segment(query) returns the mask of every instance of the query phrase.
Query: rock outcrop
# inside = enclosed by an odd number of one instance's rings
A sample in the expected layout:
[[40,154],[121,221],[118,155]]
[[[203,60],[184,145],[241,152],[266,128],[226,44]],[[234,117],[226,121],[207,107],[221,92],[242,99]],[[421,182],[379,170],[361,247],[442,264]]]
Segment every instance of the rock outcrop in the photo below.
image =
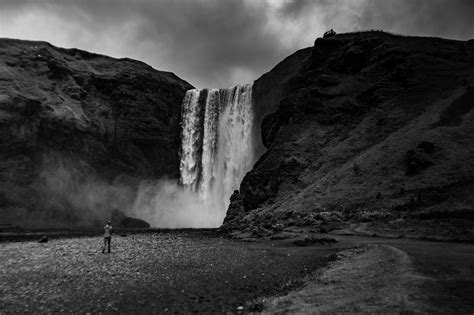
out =
[[[70,209],[63,210],[63,219],[57,219],[59,208],[69,207],[64,203],[52,205],[50,197],[47,205],[39,201],[45,192],[37,187],[46,185],[37,179],[47,177],[45,169],[64,167],[64,160],[75,161],[74,176],[82,172],[81,178],[99,174],[106,181],[118,177],[153,178],[165,176],[176,178],[179,174],[180,114],[182,98],[191,85],[169,72],[158,71],[141,62],[129,59],[116,59],[76,49],[66,49],[55,47],[45,42],[0,39],[0,210],[3,223],[22,224],[27,217],[32,225],[40,221],[36,215],[39,211],[50,212],[51,225],[56,225],[57,220],[73,225],[80,221],[78,215]],[[61,190],[64,182],[56,178],[54,184]]]
[[121,211],[117,209],[113,209],[111,215],[111,220],[112,226],[120,228],[134,229],[143,228],[150,228],[150,224],[148,223],[143,220],[127,216]]
[[[324,231],[346,228],[352,224],[377,222],[379,229],[401,230],[413,223],[443,233],[455,230],[461,235],[474,235],[472,221],[458,220],[471,218],[474,211],[474,200],[470,192],[474,187],[474,40],[460,41],[432,38],[399,36],[381,32],[363,32],[336,35],[329,38],[318,38],[313,47],[297,52],[254,83],[256,112],[266,114],[262,118],[262,141],[267,149],[244,179],[238,192],[234,193],[223,228],[246,230],[280,224],[285,226],[306,225]],[[441,213],[442,221],[416,221],[418,213]]]

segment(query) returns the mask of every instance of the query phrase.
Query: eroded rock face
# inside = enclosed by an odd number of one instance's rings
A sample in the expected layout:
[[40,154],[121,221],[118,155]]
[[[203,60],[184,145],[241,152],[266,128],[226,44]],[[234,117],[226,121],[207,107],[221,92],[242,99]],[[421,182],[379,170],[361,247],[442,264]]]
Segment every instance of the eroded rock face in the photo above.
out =
[[[322,231],[340,228],[368,217],[371,221],[386,222],[407,216],[408,212],[396,212],[403,205],[407,211],[417,211],[428,207],[440,209],[449,208],[455,203],[462,208],[474,208],[474,199],[460,192],[471,190],[474,176],[474,100],[471,96],[474,82],[474,46],[472,41],[465,42],[431,38],[397,36],[381,32],[364,32],[351,34],[339,34],[334,37],[316,40],[314,47],[303,50],[286,59],[254,84],[255,104],[258,111],[266,113],[262,119],[262,142],[267,149],[242,182],[239,193],[234,195],[229,209],[239,208],[239,211],[229,211],[224,224],[225,229],[245,229],[249,226],[264,224],[263,217],[275,218],[283,225],[307,224],[308,220],[295,220],[319,213],[338,213],[337,220],[316,220],[309,224]],[[445,188],[438,194],[445,195],[457,191],[458,201],[449,203],[446,198],[430,198],[418,203],[418,195],[433,196],[440,186]]]
[[[287,96],[290,83],[288,81],[296,76],[299,72],[304,63],[311,55],[311,49],[307,48],[298,51],[286,58],[267,73],[264,74],[253,83],[252,94],[254,104],[259,104],[255,108],[255,126],[259,126],[264,123],[264,119],[268,119],[267,115],[275,112],[278,108],[280,101]],[[257,156],[264,152],[266,145],[265,143],[267,135],[262,133],[262,137],[256,138],[257,150]],[[267,128],[262,128],[261,131],[267,133]]]
[[[45,160],[50,164],[53,159],[57,165],[64,159],[77,161],[83,173],[98,173],[103,178],[112,180],[119,175],[140,178],[175,177],[179,175],[180,109],[183,96],[192,86],[171,73],[156,70],[141,62],[129,59],[116,59],[79,50],[58,48],[44,42],[25,41],[0,38],[0,210],[5,221],[15,221],[27,216],[34,221],[33,212],[45,206],[37,203],[39,193],[33,186],[44,170]],[[71,216],[60,221],[77,222],[77,216],[73,211],[66,210]]]

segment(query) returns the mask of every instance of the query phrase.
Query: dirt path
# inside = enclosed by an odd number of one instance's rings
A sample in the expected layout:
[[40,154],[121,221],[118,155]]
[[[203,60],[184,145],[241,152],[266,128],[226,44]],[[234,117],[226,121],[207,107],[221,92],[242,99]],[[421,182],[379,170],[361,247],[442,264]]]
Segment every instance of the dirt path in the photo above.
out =
[[264,313],[296,314],[317,313],[398,313],[402,312],[417,313],[471,314],[474,310],[474,245],[468,244],[432,242],[423,241],[339,236],[340,244],[358,246],[358,248],[346,250],[338,254],[339,259],[331,263],[328,267],[314,273],[306,279],[306,283],[303,288],[294,291],[285,296],[268,298],[263,303]]
[[414,287],[418,281],[422,281],[419,276],[414,274],[410,260],[407,254],[393,247],[382,245],[372,245],[353,250],[345,250],[338,255],[340,259],[308,279],[308,283],[303,289],[292,292],[284,297],[269,299],[266,303],[265,314],[277,314],[296,313],[300,314],[317,313],[345,314],[364,313],[382,314],[391,313],[411,312],[420,313],[428,310],[423,304],[412,301],[411,296],[415,292]]
[[415,300],[430,306],[431,312],[449,314],[474,314],[474,244],[442,242],[436,242],[402,239],[376,239],[358,238],[353,241],[360,242],[365,242],[373,244],[382,243],[395,247],[407,253],[411,259],[413,266],[415,272],[425,278],[426,281],[420,282],[417,288],[418,294],[414,296]]
[[54,239],[44,244],[33,242],[0,242],[0,313],[54,313],[63,311],[77,313],[121,312],[126,313],[189,313],[193,312],[208,313],[236,311],[239,306],[247,307],[246,302],[261,296],[283,294],[300,285],[303,277],[327,264],[327,255],[341,250],[340,246],[325,246],[299,247],[287,245],[275,245],[271,242],[245,243],[197,233],[179,232],[130,235],[126,237],[115,237],[112,241],[113,252],[109,254],[100,254],[101,237],[91,237]]

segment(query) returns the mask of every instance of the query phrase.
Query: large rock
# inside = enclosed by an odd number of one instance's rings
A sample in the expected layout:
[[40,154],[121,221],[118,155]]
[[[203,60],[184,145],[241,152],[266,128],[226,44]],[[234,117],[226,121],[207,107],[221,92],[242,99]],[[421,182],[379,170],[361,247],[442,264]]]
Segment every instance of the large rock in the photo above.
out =
[[[474,84],[474,41],[467,42],[432,38],[398,36],[381,32],[363,32],[316,39],[314,47],[298,51],[255,82],[253,93],[257,113],[264,113],[261,126],[262,142],[267,149],[241,183],[238,195],[234,194],[229,209],[240,209],[229,211],[224,223],[224,229],[242,228],[242,222],[248,225],[261,224],[260,217],[281,218],[282,223],[293,221],[293,217],[329,211],[342,213],[335,226],[359,220],[366,213],[380,213],[375,220],[388,220],[406,215],[396,209],[417,211],[424,207],[473,209],[474,200],[467,192],[472,189],[474,174],[474,100],[472,92]],[[454,194],[460,198],[455,200],[447,197]],[[292,217],[279,215],[292,212]]]
[[[83,172],[83,179],[92,173],[108,181],[124,175],[139,178],[153,178],[165,176],[175,178],[179,175],[180,111],[182,98],[191,85],[169,72],[158,71],[141,62],[129,59],[116,59],[75,49],[66,49],[55,47],[45,42],[0,39],[0,210],[4,223],[40,223],[35,214],[43,210],[50,213],[47,218],[56,217],[59,221],[75,224],[81,215],[69,209],[67,204],[46,205],[38,201],[44,192],[35,188],[46,185],[38,178],[49,179],[49,170],[64,167],[64,160],[75,162],[74,172]],[[63,180],[54,182],[55,187],[63,186]],[[57,218],[57,211],[62,213],[62,219]],[[52,218],[51,225],[58,223]]]
[[113,209],[111,213],[111,222],[113,227],[120,228],[134,229],[139,228],[150,228],[150,224],[147,222],[143,220],[125,215],[123,212],[117,209]]

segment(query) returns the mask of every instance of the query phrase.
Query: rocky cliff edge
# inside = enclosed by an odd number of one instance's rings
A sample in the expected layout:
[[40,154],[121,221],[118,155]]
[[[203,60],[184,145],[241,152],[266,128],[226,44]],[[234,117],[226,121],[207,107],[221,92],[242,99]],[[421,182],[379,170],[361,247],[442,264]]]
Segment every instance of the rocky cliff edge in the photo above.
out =
[[243,231],[260,236],[268,236],[288,228],[305,227],[317,232],[338,231],[342,233],[364,232],[397,235],[413,234],[437,237],[445,235],[463,238],[474,238],[474,200],[474,110],[474,40],[460,41],[435,38],[401,36],[372,31],[368,32],[341,34],[330,38],[318,38],[312,48],[303,50],[290,57],[255,82],[254,89],[256,111],[271,112],[262,118],[261,138],[266,150],[243,180],[239,190],[233,194],[223,229],[230,231]]

